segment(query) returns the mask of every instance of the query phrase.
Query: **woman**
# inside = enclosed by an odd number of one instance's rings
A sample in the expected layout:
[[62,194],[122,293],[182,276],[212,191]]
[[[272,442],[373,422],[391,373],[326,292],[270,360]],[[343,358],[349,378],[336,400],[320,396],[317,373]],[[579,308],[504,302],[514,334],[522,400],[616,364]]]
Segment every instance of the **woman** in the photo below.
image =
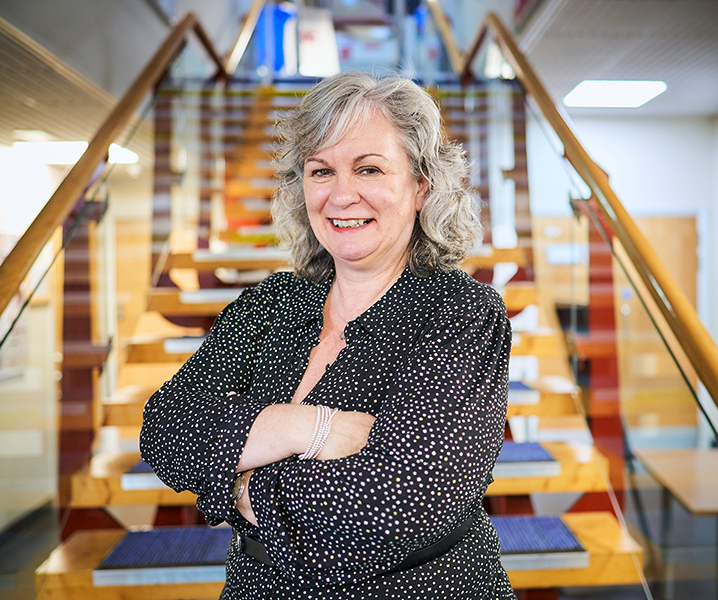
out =
[[170,487],[199,494],[197,504],[211,525],[226,520],[236,531],[227,559],[227,580],[222,599],[314,599],[515,598],[499,561],[498,538],[481,505],[503,439],[506,411],[510,330],[501,296],[455,268],[473,244],[479,223],[464,183],[467,167],[462,151],[444,141],[439,112],[429,95],[409,80],[345,73],[323,80],[306,95],[296,111],[278,124],[283,144],[276,161],[279,184],[273,208],[276,228],[291,247],[295,272],[272,275],[224,309],[202,347],[148,402],[141,440],[143,456]]

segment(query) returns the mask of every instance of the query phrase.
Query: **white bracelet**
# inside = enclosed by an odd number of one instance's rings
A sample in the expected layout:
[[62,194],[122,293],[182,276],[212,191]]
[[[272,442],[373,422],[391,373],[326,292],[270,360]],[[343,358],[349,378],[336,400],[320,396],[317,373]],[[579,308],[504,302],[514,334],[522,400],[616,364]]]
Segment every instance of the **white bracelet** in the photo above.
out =
[[314,459],[320,454],[325,444],[331,430],[331,422],[338,409],[332,409],[322,405],[317,405],[317,414],[311,440],[305,452],[299,455],[300,460]]

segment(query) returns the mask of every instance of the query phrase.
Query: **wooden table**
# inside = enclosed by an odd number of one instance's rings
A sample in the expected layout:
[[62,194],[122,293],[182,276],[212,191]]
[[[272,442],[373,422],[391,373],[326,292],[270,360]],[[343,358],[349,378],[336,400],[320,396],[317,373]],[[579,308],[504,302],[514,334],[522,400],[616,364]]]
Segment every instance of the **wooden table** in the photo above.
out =
[[697,515],[718,515],[718,450],[680,449],[662,449],[658,450],[636,450],[634,453],[663,487],[677,498],[686,509]]
[[[672,520],[671,516],[672,497],[676,498],[688,511],[695,515],[716,517],[716,542],[718,546],[718,449],[652,449],[634,451],[634,455],[640,460],[662,487],[661,526],[659,545],[663,548],[667,547]],[[716,568],[718,573],[718,562]]]
[[638,458],[662,487],[661,518],[661,527],[659,545],[663,548],[667,547],[672,520],[671,515],[672,497],[676,498],[688,511],[695,515],[716,517],[716,541],[718,545],[718,449],[651,449],[634,451],[634,455]]
[[[57,548],[36,571],[36,584],[38,591],[37,600],[141,600],[198,600],[218,597],[222,588],[222,583],[203,583],[133,586],[110,586],[99,588],[93,587],[92,572],[125,533],[119,530],[77,531]],[[564,521],[577,537],[590,555],[588,568],[512,571],[507,572],[512,584],[516,589],[552,588],[556,587],[630,584],[639,582],[639,568],[642,564],[642,548],[620,529],[618,522],[609,512],[564,514]]]

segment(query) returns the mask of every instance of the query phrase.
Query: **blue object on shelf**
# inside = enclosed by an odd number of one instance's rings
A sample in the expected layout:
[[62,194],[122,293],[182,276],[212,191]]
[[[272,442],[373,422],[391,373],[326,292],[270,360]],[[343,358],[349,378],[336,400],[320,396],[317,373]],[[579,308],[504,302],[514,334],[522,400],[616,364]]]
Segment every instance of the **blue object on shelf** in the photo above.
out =
[[502,549],[502,555],[509,554],[558,552],[570,552],[585,551],[575,536],[558,516],[492,516],[491,520],[498,533]]
[[534,442],[518,443],[511,441],[505,441],[501,451],[497,459],[497,463],[528,462],[555,461],[554,457],[542,446],[538,443]]

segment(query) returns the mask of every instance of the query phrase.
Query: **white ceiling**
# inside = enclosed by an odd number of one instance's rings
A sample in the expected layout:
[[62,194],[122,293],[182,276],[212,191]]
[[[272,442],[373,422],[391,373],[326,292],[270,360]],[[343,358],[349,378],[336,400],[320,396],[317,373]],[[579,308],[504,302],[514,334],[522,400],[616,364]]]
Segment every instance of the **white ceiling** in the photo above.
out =
[[684,116],[718,116],[718,0],[545,0],[519,35],[520,45],[555,101],[559,102],[576,85],[585,79],[633,79],[664,80],[668,86],[667,91],[638,109],[569,109],[572,115]]
[[[554,99],[557,103],[582,79],[662,79],[668,84],[668,91],[638,109],[627,110],[605,109],[570,109],[571,115],[601,114],[641,116],[672,115],[718,115],[718,0],[544,0],[519,36],[521,45]],[[0,144],[10,145],[14,140],[13,129],[41,129],[60,139],[89,139],[107,114],[115,100],[77,74],[59,73],[48,66],[47,52],[18,32],[11,32],[6,23],[0,36]]]
[[65,140],[89,140],[108,114],[115,101],[111,96],[56,59],[52,55],[4,21],[0,21],[0,145],[11,145],[17,139],[14,130],[43,130],[55,138]]

